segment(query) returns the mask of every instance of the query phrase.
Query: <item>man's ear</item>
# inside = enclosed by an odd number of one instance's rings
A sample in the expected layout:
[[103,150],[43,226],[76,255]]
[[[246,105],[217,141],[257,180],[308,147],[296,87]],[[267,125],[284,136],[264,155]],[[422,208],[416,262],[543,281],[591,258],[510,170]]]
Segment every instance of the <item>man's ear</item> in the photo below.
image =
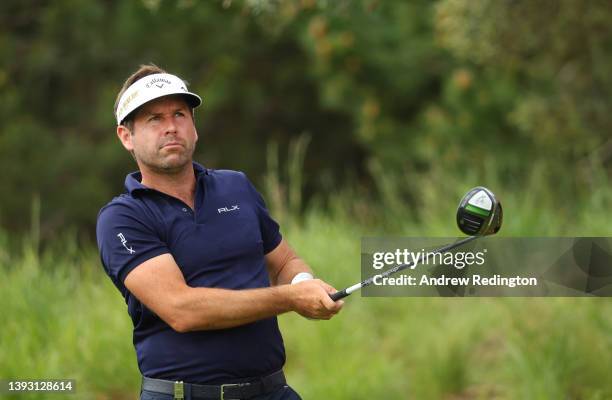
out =
[[117,135],[125,149],[130,152],[133,151],[132,136],[132,132],[127,127],[123,125],[119,125],[118,127],[117,125]]

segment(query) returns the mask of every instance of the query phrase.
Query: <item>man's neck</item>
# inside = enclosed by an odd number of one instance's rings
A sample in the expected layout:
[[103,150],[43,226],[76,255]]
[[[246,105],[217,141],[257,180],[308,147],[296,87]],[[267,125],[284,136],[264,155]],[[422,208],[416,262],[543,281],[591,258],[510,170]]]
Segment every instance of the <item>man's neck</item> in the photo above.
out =
[[153,171],[145,167],[140,168],[142,176],[141,183],[147,187],[167,194],[183,201],[193,209],[194,207],[195,189],[196,185],[195,172],[191,163],[182,170],[172,174],[165,174]]

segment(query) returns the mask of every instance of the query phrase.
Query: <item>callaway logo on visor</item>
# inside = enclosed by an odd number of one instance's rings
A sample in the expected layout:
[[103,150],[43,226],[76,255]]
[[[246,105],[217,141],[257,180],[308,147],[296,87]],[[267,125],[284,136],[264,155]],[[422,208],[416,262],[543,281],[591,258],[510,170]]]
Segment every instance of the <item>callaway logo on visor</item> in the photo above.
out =
[[183,94],[192,108],[198,107],[202,102],[201,98],[196,94],[187,91],[186,84],[177,76],[170,74],[163,73],[150,75],[140,79],[130,86],[123,94],[120,99],[116,114],[117,124],[120,125],[123,120],[133,111],[144,104],[160,97],[176,94]]

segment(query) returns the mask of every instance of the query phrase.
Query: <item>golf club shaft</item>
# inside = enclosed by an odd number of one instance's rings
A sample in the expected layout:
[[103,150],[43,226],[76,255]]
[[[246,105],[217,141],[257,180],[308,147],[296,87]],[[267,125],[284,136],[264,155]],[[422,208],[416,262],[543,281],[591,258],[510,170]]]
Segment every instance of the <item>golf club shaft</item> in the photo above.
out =
[[[341,299],[362,288],[369,285],[373,282],[374,277],[367,278],[368,279],[330,295],[331,299],[334,301]],[[470,242],[478,238],[478,236],[470,236],[460,240],[451,244],[446,245],[428,253],[424,261],[428,260],[431,255],[447,252]],[[379,275],[382,278],[386,277],[410,267],[415,263],[410,261],[409,263],[396,266]]]

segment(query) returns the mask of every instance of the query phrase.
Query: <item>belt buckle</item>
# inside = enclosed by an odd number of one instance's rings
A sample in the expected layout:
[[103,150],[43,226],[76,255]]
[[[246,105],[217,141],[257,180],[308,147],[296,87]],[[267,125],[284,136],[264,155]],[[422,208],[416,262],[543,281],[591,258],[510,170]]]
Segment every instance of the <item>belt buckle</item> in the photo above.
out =
[[174,399],[177,400],[184,400],[184,385],[183,381],[175,381],[173,385]]
[[250,383],[238,383],[236,384],[222,384],[220,388],[220,399],[223,400],[239,400],[241,399],[236,399],[226,398],[225,396],[224,389],[228,387],[241,387],[250,385]]

